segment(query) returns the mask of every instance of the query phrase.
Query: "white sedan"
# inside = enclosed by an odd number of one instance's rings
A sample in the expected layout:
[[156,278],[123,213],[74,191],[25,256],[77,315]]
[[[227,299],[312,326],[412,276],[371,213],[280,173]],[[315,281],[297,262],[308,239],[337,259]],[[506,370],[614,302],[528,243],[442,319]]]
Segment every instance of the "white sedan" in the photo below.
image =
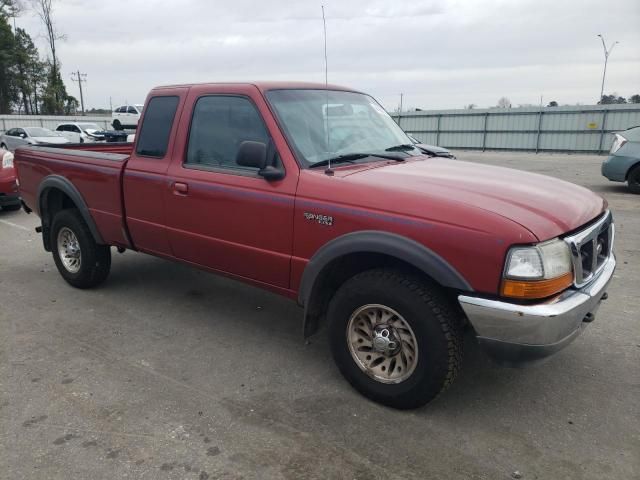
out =
[[71,122],[59,124],[56,128],[56,131],[66,138],[75,143],[93,142],[96,141],[104,140],[104,134],[100,133],[105,129],[99,127],[96,123],[84,122]]

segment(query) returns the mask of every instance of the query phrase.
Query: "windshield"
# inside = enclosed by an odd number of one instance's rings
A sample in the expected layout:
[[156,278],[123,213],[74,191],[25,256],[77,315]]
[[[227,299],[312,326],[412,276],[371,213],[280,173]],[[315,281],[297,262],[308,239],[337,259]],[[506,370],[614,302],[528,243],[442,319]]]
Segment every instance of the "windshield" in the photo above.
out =
[[30,137],[56,137],[60,135],[53,131],[45,128],[35,127],[29,127],[24,129]]
[[100,128],[97,124],[93,123],[78,123],[78,126],[83,130],[100,130]]
[[135,106],[137,110],[141,113],[143,112],[144,105],[140,104],[136,104]]
[[[403,131],[377,102],[368,95],[352,92],[325,90],[299,90],[274,90],[267,92],[267,98],[273,107],[290,142],[296,151],[298,158],[307,166],[332,158],[367,152],[373,153],[386,151],[390,148],[413,143]],[[420,154],[409,147],[407,153]],[[370,160],[380,160],[371,156]]]

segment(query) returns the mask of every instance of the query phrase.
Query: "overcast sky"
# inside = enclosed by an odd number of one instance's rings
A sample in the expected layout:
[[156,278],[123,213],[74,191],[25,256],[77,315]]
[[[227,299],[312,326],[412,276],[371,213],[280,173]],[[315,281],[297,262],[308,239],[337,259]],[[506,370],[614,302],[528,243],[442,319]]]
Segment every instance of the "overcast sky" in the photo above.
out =
[[[507,96],[514,105],[548,102],[593,104],[599,96],[603,62],[603,49],[597,34],[602,33],[609,43],[620,41],[610,56],[605,92],[616,92],[625,97],[640,92],[640,0],[445,0],[431,1],[325,0],[328,39],[329,81],[369,92],[391,111],[398,106],[400,93],[404,93],[404,107],[437,108],[460,108],[471,103],[482,107],[495,105],[500,97]],[[79,98],[77,85],[70,80],[70,72],[77,69],[88,74],[85,95],[86,107],[109,107],[109,96],[114,104],[143,102],[150,87],[163,84],[212,81],[279,80],[324,81],[323,37],[320,1],[294,0],[187,0],[175,1],[147,0],[54,0],[56,27],[67,37],[58,47],[64,80],[70,93]],[[47,52],[43,28],[33,13],[26,9],[16,22],[33,36],[43,54]]]

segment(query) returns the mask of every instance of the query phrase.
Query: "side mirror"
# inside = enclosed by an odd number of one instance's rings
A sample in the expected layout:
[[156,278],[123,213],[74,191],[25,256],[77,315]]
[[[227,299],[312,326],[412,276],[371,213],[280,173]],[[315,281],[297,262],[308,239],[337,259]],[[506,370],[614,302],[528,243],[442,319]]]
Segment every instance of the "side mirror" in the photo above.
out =
[[268,147],[266,143],[251,141],[245,141],[241,143],[236,156],[236,163],[241,166],[256,168],[258,169],[258,174],[267,180],[272,181],[279,180],[285,177],[285,172],[280,168],[267,164],[268,156]]
[[267,159],[267,145],[261,142],[249,141],[245,141],[241,143],[236,156],[236,163],[241,166],[256,168],[261,170],[266,167]]
[[21,139],[22,137],[23,139],[26,138],[26,134],[25,133],[22,133],[19,135]]
[[270,165],[269,165],[258,171],[260,172],[257,173],[267,180],[273,181],[280,180],[285,177],[285,172],[280,168]]

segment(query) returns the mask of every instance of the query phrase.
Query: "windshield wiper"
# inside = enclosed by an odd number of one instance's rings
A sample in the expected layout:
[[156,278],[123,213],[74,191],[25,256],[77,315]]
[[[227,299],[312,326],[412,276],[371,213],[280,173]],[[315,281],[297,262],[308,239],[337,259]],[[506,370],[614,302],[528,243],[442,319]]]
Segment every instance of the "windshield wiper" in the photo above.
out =
[[405,151],[412,150],[416,148],[413,144],[399,144],[401,145],[396,145],[385,149],[385,151],[393,152],[394,151]]
[[371,153],[361,152],[359,153],[355,153],[345,154],[315,162],[310,164],[308,168],[312,168],[329,165],[329,163],[338,163],[351,162],[368,157],[374,157],[386,159],[393,160],[400,162],[405,160],[405,158],[396,156],[377,153]]

